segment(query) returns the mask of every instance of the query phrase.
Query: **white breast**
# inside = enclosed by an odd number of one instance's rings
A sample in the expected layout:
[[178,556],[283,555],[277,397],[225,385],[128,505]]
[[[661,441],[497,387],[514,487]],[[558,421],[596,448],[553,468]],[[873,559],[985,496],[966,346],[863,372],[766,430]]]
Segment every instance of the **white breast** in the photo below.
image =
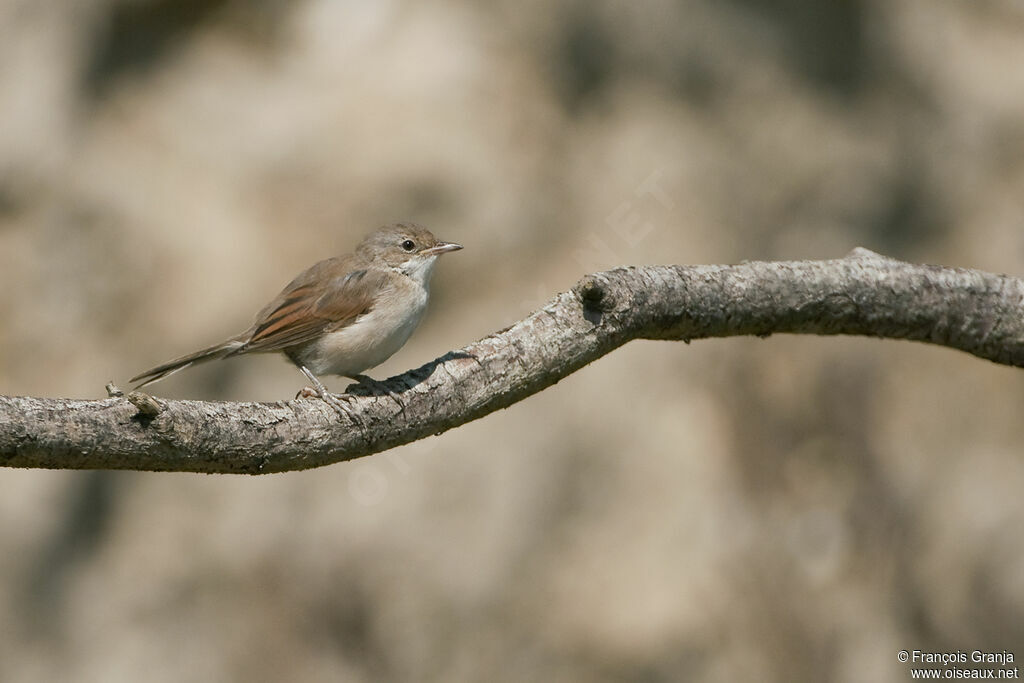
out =
[[371,311],[340,330],[327,334],[304,351],[303,363],[316,375],[331,374],[351,376],[359,374],[386,361],[404,345],[418,325],[427,307],[429,292],[425,284],[418,278],[400,277],[390,291],[383,294]]

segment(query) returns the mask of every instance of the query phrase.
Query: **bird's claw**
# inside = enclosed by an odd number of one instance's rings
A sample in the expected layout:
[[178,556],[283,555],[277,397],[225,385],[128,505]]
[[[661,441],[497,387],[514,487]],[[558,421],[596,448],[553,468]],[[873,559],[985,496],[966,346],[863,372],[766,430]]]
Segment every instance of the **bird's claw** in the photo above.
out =
[[355,422],[359,421],[353,412],[338,399],[335,395],[330,393],[322,383],[306,367],[300,367],[300,371],[315,385],[312,387],[305,387],[297,393],[296,398],[308,398],[315,397],[319,398],[333,408],[338,415],[347,417]]

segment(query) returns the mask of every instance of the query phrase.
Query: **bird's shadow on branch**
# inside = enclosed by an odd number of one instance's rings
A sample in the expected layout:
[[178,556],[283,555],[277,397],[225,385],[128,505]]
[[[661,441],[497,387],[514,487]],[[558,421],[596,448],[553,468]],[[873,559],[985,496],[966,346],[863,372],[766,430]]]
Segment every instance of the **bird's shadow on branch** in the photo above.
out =
[[432,375],[437,367],[451,360],[460,359],[475,358],[472,354],[462,351],[451,351],[419,367],[381,381],[373,379],[364,375],[360,376],[358,382],[348,385],[345,390],[346,394],[358,396],[367,396],[400,395],[418,385]]

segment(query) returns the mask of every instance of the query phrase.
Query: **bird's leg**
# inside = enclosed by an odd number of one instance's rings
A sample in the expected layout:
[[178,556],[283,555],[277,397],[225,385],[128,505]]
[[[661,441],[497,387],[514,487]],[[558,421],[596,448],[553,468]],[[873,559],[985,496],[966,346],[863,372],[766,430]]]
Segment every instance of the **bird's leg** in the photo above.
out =
[[321,399],[329,405],[340,415],[346,416],[353,420],[357,419],[348,407],[347,407],[332,394],[327,389],[313,373],[304,366],[299,366],[299,369],[313,385],[313,388],[307,387],[300,391],[296,397],[301,396],[305,397],[316,396]]

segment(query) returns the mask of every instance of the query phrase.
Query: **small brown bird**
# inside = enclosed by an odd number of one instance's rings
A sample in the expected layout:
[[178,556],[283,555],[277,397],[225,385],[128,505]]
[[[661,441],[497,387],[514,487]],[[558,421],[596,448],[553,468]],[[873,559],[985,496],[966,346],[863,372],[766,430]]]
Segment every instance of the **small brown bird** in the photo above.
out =
[[257,352],[283,352],[315,386],[315,393],[341,414],[347,411],[320,383],[318,375],[334,374],[376,384],[360,373],[384,362],[403,346],[419,323],[428,305],[430,277],[437,258],[444,253],[461,249],[462,245],[438,240],[428,229],[413,223],[400,223],[382,227],[366,236],[353,253],[324,260],[303,271],[278,296],[258,313],[255,324],[244,332],[221,343],[168,362],[133,377],[130,381],[141,381],[140,388],[199,362]]

